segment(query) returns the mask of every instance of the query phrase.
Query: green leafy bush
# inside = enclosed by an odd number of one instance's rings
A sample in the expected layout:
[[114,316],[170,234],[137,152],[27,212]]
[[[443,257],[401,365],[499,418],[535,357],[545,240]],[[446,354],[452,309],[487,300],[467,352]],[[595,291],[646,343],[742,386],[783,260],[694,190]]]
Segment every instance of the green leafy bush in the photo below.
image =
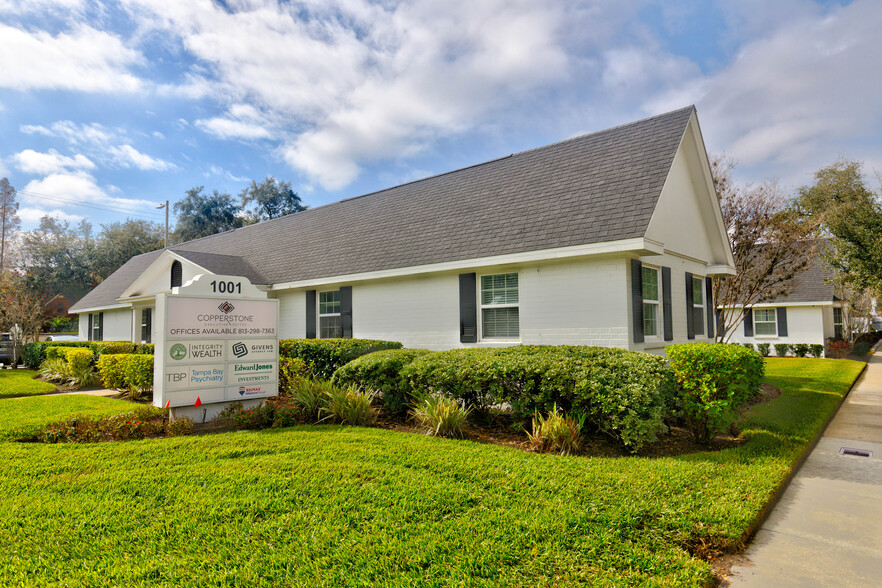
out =
[[95,342],[93,348],[95,351],[96,355],[127,354],[131,354],[136,353],[137,343],[126,341],[102,341],[100,342]]
[[770,354],[770,348],[772,346],[768,343],[760,343],[756,345],[758,351],[762,357],[768,357]]
[[296,380],[310,376],[309,370],[306,364],[302,359],[294,357],[287,357],[279,356],[279,393],[283,395],[290,394],[292,388],[295,384]]
[[240,404],[236,403],[224,409],[218,416],[220,418],[229,422],[238,428],[243,429],[263,429],[272,426],[275,411],[275,407],[269,404],[261,404],[251,408],[243,409]]
[[431,353],[416,359],[401,369],[402,381],[408,393],[416,396],[440,393],[481,410],[493,404],[509,403],[516,417],[529,418],[535,411],[548,412],[556,405],[567,411],[577,409],[596,430],[611,437],[632,451],[638,450],[644,443],[653,441],[664,428],[662,421],[663,410],[674,394],[673,377],[662,357],[612,348],[577,346],[517,346],[497,349],[475,348]]
[[[140,344],[124,341],[103,341],[99,342],[85,341],[60,341],[58,342],[39,342],[26,344],[22,349],[22,361],[30,369],[38,369],[47,356],[46,354],[49,347],[58,348],[81,347],[91,349],[96,360],[100,355],[116,353],[137,353],[149,355],[153,355],[153,344]],[[127,349],[132,349],[132,351],[123,351]]]
[[142,343],[138,344],[135,353],[146,355],[154,355],[154,351],[155,345],[151,343]]
[[165,434],[170,437],[187,435],[191,433],[194,427],[194,421],[187,417],[180,417],[173,420],[167,420],[165,427]]
[[124,362],[123,375],[126,387],[133,398],[137,398],[145,391],[152,389],[153,385],[154,367],[154,356],[150,355],[130,354],[124,354],[127,359]]
[[326,392],[326,405],[319,410],[326,415],[322,420],[329,419],[345,425],[366,426],[373,423],[376,419],[377,413],[372,404],[373,394],[354,386],[340,387],[332,386]]
[[167,411],[151,406],[142,406],[132,411],[98,418],[80,416],[67,419],[63,421],[51,424],[35,435],[35,439],[48,443],[75,442],[79,443],[132,440],[165,436],[175,436],[189,433],[194,426],[191,419],[179,419],[169,422]]
[[331,382],[339,386],[356,385],[364,389],[372,390],[379,394],[382,403],[386,409],[395,414],[404,414],[413,400],[407,392],[407,387],[402,385],[401,369],[415,360],[431,352],[427,350],[407,349],[391,349],[367,354],[353,360],[338,368],[334,373]]
[[759,354],[736,345],[726,345],[703,343],[672,345],[665,349],[679,387],[679,395],[687,425],[697,442],[706,444],[722,429],[730,425],[734,420],[737,408],[757,394],[764,377],[764,360]]
[[742,346],[748,349],[753,350],[754,350],[754,345],[751,343],[742,343]]
[[98,358],[97,365],[97,369],[104,386],[109,389],[126,389],[124,373],[124,368],[127,355],[105,355]]
[[415,404],[410,412],[413,417],[421,426],[427,429],[428,434],[440,437],[459,438],[464,437],[463,428],[471,411],[455,400],[441,395],[431,395],[422,399]]
[[859,356],[863,356],[868,354],[872,348],[872,346],[869,342],[861,341],[862,342],[857,342],[853,345],[852,352],[855,355]]
[[300,378],[294,381],[290,389],[290,401],[299,411],[303,419],[308,422],[316,422],[320,419],[322,409],[326,406],[328,395],[327,393],[331,391],[333,387],[329,382],[312,379]]
[[791,348],[795,356],[802,358],[807,356],[810,348],[809,344],[799,343],[791,345]]
[[582,427],[584,423],[584,417],[576,418],[561,413],[555,405],[545,418],[538,413],[533,416],[532,425],[532,431],[527,432],[532,451],[553,452],[567,455],[577,452],[580,448]]
[[48,381],[53,382],[61,382],[65,380],[67,376],[67,366],[63,357],[51,357],[53,358],[48,358],[41,364],[39,372],[42,377]]
[[341,366],[358,357],[376,351],[387,349],[399,349],[403,345],[398,342],[362,339],[281,339],[280,344],[280,356],[300,358],[305,362],[315,377],[323,379],[330,379],[335,371]]
[[810,352],[813,358],[818,358],[822,357],[824,350],[824,345],[820,344],[810,344]]
[[791,347],[789,344],[783,343],[778,343],[774,345],[777,357],[786,357]]
[[65,358],[67,366],[66,381],[68,385],[76,387],[82,387],[91,386],[99,382],[100,378],[93,366],[93,355],[91,350],[83,348],[72,348],[65,351]]

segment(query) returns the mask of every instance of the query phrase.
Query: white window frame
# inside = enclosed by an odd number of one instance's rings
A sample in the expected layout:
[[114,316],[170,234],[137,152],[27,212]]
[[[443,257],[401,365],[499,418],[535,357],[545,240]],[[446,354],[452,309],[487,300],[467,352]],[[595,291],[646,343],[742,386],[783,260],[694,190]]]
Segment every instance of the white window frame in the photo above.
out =
[[[706,315],[705,313],[707,297],[705,291],[705,278],[702,276],[697,276],[693,275],[692,280],[692,287],[691,294],[693,311],[693,330],[696,335],[705,335],[705,321]],[[695,286],[697,280],[701,296],[701,304],[695,304]],[[701,312],[696,312],[697,309]],[[698,320],[695,319],[698,315]]]
[[[140,342],[148,344],[152,343],[152,325],[154,312],[152,307],[140,308],[140,326],[139,330],[140,336]],[[149,311],[150,319],[146,324],[145,322],[145,311]],[[148,327],[146,341],[144,334],[145,330],[145,326]]]
[[[641,290],[643,293],[642,301],[643,307],[643,324],[644,338],[652,341],[661,340],[661,335],[663,332],[663,323],[661,299],[662,297],[662,285],[660,268],[650,266],[643,264],[641,272]],[[645,283],[643,275],[645,271],[651,271],[655,273],[656,277],[656,299],[651,299],[646,297],[646,292]],[[646,310],[647,306],[655,307],[655,334],[648,334],[646,327],[646,319],[647,315]]]
[[[322,339],[327,338],[338,338],[342,337],[342,315],[340,311],[340,289],[335,290],[330,290],[319,292],[316,298],[316,302],[318,306],[317,310],[318,320],[318,338]],[[340,317],[340,337],[325,337],[322,327],[322,318],[331,318],[334,317]],[[332,294],[337,293],[337,303],[338,311],[335,313],[322,313],[322,295]]]
[[[838,325],[839,329],[839,334],[840,338],[844,338],[845,333],[843,316],[842,307],[833,307],[832,312],[833,316],[834,338],[836,335]],[[837,310],[839,315],[839,322],[836,321],[837,315]]]
[[102,313],[98,312],[99,313],[92,313],[92,331],[90,334],[90,341],[99,341],[103,340],[103,336],[102,330],[103,326]]
[[[753,308],[753,320],[754,338],[778,338],[777,313],[777,308]],[[774,333],[769,334],[765,333],[759,333],[758,326],[760,324],[772,324],[774,328]],[[759,321],[757,317],[757,313],[762,311],[763,312],[772,312],[772,321],[768,320]]]
[[[520,285],[519,272],[500,272],[489,274],[483,274],[478,276],[477,285],[478,290],[477,294],[479,305],[479,318],[480,339],[490,341],[520,341],[520,314],[519,310],[520,292]],[[518,309],[518,334],[515,336],[488,336],[484,334],[484,313],[485,309],[503,309],[505,308],[514,308]],[[494,304],[495,303],[484,304],[482,294],[482,286],[484,279],[501,275],[514,275],[517,280],[517,295],[518,301],[514,303],[509,302]]]

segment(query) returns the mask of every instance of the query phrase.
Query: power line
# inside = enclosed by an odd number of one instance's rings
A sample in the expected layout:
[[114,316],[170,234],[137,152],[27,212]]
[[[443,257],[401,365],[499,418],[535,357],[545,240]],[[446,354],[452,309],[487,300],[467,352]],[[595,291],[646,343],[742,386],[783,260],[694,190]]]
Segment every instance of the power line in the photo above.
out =
[[126,214],[146,220],[157,219],[162,219],[165,215],[156,214],[128,208],[117,206],[94,203],[81,202],[55,195],[50,195],[22,190],[17,190],[18,193],[42,198],[70,205],[90,208]]

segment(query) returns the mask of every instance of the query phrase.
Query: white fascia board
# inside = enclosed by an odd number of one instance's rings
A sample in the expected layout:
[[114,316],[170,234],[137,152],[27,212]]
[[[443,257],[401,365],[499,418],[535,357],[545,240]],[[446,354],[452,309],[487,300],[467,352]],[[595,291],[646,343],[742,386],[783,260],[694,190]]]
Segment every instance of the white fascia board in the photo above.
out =
[[538,262],[552,260],[601,255],[630,253],[638,256],[661,255],[665,252],[663,244],[643,237],[568,247],[557,248],[439,263],[327,277],[275,284],[270,289],[277,290],[313,287],[328,284],[400,277],[421,274],[432,273],[510,264]]
[[169,258],[194,267],[206,274],[215,275],[214,273],[194,262],[170,250],[166,250],[149,265],[141,274],[122,294],[117,300],[125,300],[136,299],[131,292],[137,292],[141,289],[139,285],[145,280],[149,282],[153,274],[162,263]]
[[96,307],[92,307],[73,310],[73,314],[78,314],[89,313],[108,310],[118,310],[130,308],[133,306],[128,303],[119,303],[121,304],[108,305]]
[[708,275],[728,275],[733,276],[737,274],[735,267],[730,265],[709,265],[707,268]]
[[[841,303],[832,301],[815,301],[813,302],[772,302],[758,303],[751,305],[751,308],[764,308],[787,307],[800,307],[827,306],[836,307],[841,306]],[[731,307],[723,306],[719,306],[718,309],[725,310],[732,308],[740,309],[742,306]]]

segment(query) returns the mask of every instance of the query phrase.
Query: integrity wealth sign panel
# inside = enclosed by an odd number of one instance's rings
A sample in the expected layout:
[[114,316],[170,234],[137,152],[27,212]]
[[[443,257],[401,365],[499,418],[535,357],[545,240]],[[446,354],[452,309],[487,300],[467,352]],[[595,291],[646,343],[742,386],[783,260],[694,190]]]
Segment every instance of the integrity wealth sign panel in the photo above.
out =
[[268,397],[278,395],[278,366],[279,344],[278,332],[279,308],[277,299],[246,299],[227,296],[212,297],[163,294],[157,297],[157,318],[162,317],[162,335],[157,342],[154,376],[154,404],[173,408]]

